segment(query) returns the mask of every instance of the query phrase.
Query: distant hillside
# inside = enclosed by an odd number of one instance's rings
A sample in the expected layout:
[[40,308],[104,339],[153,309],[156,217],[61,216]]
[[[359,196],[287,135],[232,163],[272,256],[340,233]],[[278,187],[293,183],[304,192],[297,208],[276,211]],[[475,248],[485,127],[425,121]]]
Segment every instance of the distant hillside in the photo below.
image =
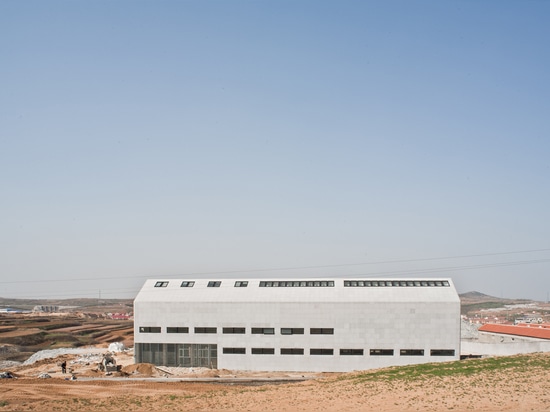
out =
[[464,314],[482,309],[497,308],[501,308],[507,305],[533,302],[532,300],[522,299],[514,299],[500,298],[488,295],[475,291],[459,294],[461,302],[461,313]]
[[488,295],[487,295],[477,291],[471,291],[459,295],[461,299],[496,299],[498,298]]
[[100,299],[84,298],[62,299],[22,299],[4,298],[0,297],[0,308],[5,308],[7,307],[22,310],[31,310],[36,306],[41,305],[46,306],[75,307],[75,310],[94,312],[125,312],[133,309],[133,299]]

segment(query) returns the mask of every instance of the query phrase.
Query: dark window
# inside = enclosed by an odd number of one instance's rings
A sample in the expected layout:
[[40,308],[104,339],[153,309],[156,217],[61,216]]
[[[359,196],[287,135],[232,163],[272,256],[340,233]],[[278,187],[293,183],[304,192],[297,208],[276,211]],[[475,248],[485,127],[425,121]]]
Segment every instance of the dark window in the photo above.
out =
[[167,287],[167,286],[169,282],[167,281],[157,281],[154,286],[155,287]]
[[209,281],[207,285],[207,287],[220,287],[221,285],[221,281]]
[[245,328],[243,327],[224,327],[223,330],[223,334],[244,334],[245,332]]
[[275,353],[274,348],[252,348],[251,351],[252,354],[271,354],[271,355]]
[[259,334],[272,335],[276,332],[274,332],[274,328],[252,328],[251,332],[253,333],[251,334]]
[[346,356],[349,355],[354,355],[361,356],[364,354],[364,350],[362,349],[340,349],[340,355]]
[[374,280],[370,281],[364,280],[344,280],[344,287],[416,287],[420,286],[425,287],[449,287],[450,283],[445,280],[426,281],[412,280],[390,281]]
[[329,281],[261,281],[259,285],[261,287],[334,287],[334,281]]
[[223,349],[223,353],[226,354],[246,354],[246,348],[227,347],[224,347]]
[[424,356],[424,350],[422,349],[401,349],[400,352],[400,356]]
[[455,350],[436,349],[432,349],[431,351],[430,349],[430,356],[455,356]]
[[304,349],[302,348],[281,348],[280,352],[282,356],[283,355],[303,355],[304,353]]
[[180,286],[181,287],[193,287],[195,283],[194,281],[183,281]]
[[393,356],[394,354],[394,350],[392,349],[370,349],[369,353],[370,353],[371,356]]
[[314,335],[312,334],[319,335],[317,334],[326,335],[333,335],[334,333],[334,329],[332,328],[311,328],[310,330],[310,334]]
[[304,328],[281,328],[281,334],[284,335],[305,334],[304,333]]
[[142,333],[161,333],[161,327],[139,327],[139,332]]
[[199,334],[213,334],[217,333],[217,328],[215,327],[195,327],[194,329],[194,333]]
[[248,285],[248,281],[236,281],[234,285],[234,287],[247,287]]
[[167,327],[167,333],[189,333],[189,328],[187,327]]
[[310,349],[310,355],[333,355],[333,349],[314,348]]

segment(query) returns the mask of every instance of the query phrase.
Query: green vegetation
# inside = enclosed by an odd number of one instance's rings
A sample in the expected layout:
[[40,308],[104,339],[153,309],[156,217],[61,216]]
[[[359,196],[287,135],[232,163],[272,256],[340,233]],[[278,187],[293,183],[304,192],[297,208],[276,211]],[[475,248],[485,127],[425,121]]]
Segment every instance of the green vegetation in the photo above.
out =
[[461,307],[461,314],[467,315],[470,312],[478,311],[482,309],[503,308],[506,304],[510,304],[508,302],[488,301],[489,302],[484,302],[468,304],[462,304]]
[[111,332],[109,331],[98,331],[91,333],[90,336],[91,337],[95,339],[96,338],[98,338],[107,334]]
[[381,381],[404,381],[419,380],[452,376],[468,376],[488,372],[492,372],[505,371],[509,369],[513,369],[517,371],[530,370],[537,368],[550,368],[550,357],[546,356],[522,355],[508,357],[496,357],[480,359],[472,359],[459,361],[439,363],[434,363],[387,368],[385,369],[344,376],[340,380],[353,380],[358,382]]
[[41,329],[49,331],[50,330],[66,328],[75,327],[80,326],[80,322],[53,322],[50,324],[37,326]]

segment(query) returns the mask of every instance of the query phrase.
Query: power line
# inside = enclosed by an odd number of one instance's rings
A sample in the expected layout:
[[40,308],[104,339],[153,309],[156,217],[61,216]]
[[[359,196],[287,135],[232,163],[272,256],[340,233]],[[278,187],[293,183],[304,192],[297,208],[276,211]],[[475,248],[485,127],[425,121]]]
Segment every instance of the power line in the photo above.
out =
[[[462,255],[412,259],[402,259],[355,263],[323,265],[288,267],[258,269],[238,270],[211,272],[192,272],[187,274],[163,275],[166,278],[195,276],[206,275],[218,275],[240,273],[252,273],[278,271],[316,269],[373,265],[423,262],[482,257],[544,252],[550,251],[550,247],[549,248],[537,249],[518,251],[499,252],[479,254]],[[128,276],[117,276],[82,278],[60,279],[22,280],[4,281],[0,281],[0,284],[39,283],[104,280],[125,279],[131,278],[136,279],[150,278],[152,275],[130,275]],[[489,264],[487,265],[501,266],[537,263],[542,263],[550,260],[534,260],[530,261],[513,262]],[[471,266],[471,268],[486,267],[492,267],[482,265],[480,266]],[[468,268],[469,266],[459,267],[456,268]],[[406,272],[411,274],[411,271]],[[159,277],[157,275],[152,277]]]
[[[80,290],[72,292],[69,290],[65,290],[61,293],[54,292],[48,293],[25,295],[18,296],[17,298],[11,298],[1,297],[5,299],[27,299],[31,300],[50,299],[57,299],[88,298],[91,300],[97,301],[97,290],[90,290],[84,293],[81,288]],[[102,289],[101,294],[101,300],[112,299],[123,299],[119,297],[121,294],[136,296],[142,286],[134,288],[122,288]],[[109,298],[105,296],[112,296]]]
[[539,249],[520,251],[489,253],[482,254],[462,255],[442,257],[429,258],[407,259],[391,260],[357,263],[356,263],[310,266],[273,268],[267,269],[239,270],[216,272],[194,272],[190,275],[206,275],[223,274],[242,273],[257,272],[278,271],[291,270],[314,269],[359,266],[380,264],[403,263],[408,263],[428,261],[468,258],[517,254],[539,252],[550,251],[550,247],[545,249]]
[[541,259],[537,260],[520,261],[500,263],[493,263],[474,265],[457,266],[422,269],[417,269],[402,271],[377,272],[366,274],[348,276],[354,278],[361,276],[378,276],[383,277],[408,275],[428,273],[438,273],[462,270],[481,269],[493,267],[500,267],[524,265],[528,264],[545,263],[550,262],[550,259]]

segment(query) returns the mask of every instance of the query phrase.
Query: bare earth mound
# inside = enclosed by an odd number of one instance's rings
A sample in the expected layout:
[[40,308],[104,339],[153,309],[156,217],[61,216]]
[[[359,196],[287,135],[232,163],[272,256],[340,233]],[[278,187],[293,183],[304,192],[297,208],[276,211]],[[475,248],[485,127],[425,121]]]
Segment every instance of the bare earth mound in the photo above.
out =
[[155,365],[147,363],[137,363],[139,364],[134,364],[126,366],[122,368],[122,372],[129,375],[138,375],[142,377],[148,377],[159,376],[160,374],[155,366]]

